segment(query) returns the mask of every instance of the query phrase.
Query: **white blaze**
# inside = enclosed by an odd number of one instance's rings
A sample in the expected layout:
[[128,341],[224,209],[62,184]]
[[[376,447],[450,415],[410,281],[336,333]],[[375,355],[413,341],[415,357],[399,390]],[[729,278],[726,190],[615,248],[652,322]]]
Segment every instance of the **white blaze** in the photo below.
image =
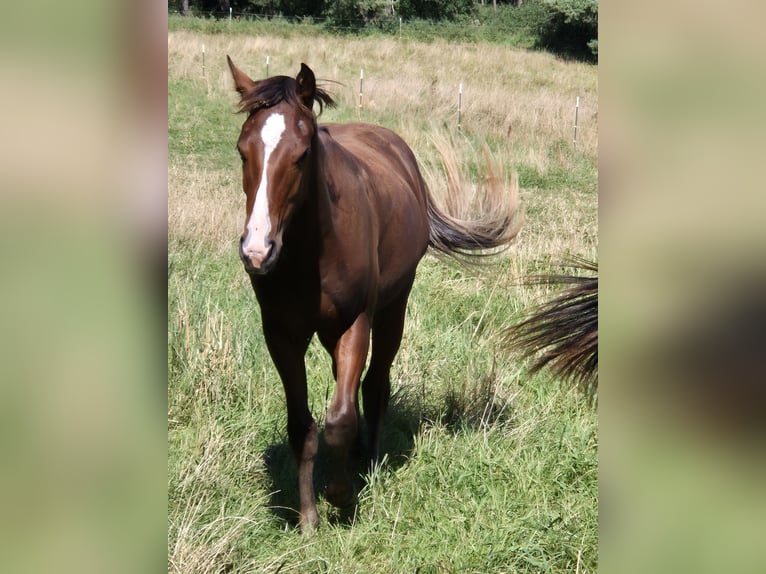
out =
[[264,144],[264,154],[262,172],[259,186],[257,190],[253,209],[246,226],[247,232],[243,244],[243,250],[246,255],[261,260],[267,255],[267,238],[271,228],[269,213],[267,169],[270,156],[278,144],[285,129],[285,123],[283,114],[273,112],[267,119],[263,126],[261,133],[261,138]]

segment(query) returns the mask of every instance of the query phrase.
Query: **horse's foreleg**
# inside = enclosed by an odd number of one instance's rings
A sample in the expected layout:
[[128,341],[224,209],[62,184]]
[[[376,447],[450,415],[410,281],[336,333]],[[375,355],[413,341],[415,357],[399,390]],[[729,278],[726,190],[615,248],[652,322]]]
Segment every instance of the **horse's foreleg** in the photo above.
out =
[[333,355],[337,371],[337,383],[334,395],[327,414],[324,437],[333,455],[334,476],[327,487],[326,496],[327,500],[336,507],[347,508],[353,505],[356,499],[350,470],[349,455],[358,435],[358,400],[357,396],[360,378],[366,361],[370,338],[370,322],[367,314],[360,314],[352,325],[337,341]]
[[297,464],[300,502],[300,516],[299,525],[302,532],[307,532],[318,526],[320,519],[317,511],[313,483],[314,460],[318,449],[318,431],[308,407],[307,384],[304,356],[309,340],[298,340],[285,336],[276,329],[268,329],[264,322],[264,333],[269,351],[282,381],[285,393],[288,419],[287,429],[290,446]]

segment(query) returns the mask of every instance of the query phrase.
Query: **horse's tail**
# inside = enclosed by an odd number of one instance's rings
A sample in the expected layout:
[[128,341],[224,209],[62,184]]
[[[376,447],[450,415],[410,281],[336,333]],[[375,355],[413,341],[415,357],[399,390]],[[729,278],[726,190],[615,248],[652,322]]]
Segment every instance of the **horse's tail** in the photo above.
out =
[[491,253],[484,250],[506,247],[518,235],[523,219],[519,205],[518,182],[515,173],[511,187],[507,188],[492,161],[488,150],[485,145],[487,172],[484,182],[472,198],[466,197],[464,178],[457,164],[454,154],[447,151],[444,146],[437,143],[437,148],[442,158],[447,175],[447,195],[445,199],[446,210],[439,209],[429,193],[427,200],[427,210],[429,225],[429,246],[438,252],[464,262],[476,261],[480,257]]
[[523,356],[530,357],[542,351],[531,367],[531,372],[536,372],[548,364],[555,374],[580,386],[591,397],[598,388],[598,264],[579,258],[572,258],[570,266],[590,272],[592,276],[566,275],[551,275],[533,278],[534,283],[562,284],[569,286],[555,298],[534,309],[524,321],[507,329],[504,334],[505,343],[511,345]]

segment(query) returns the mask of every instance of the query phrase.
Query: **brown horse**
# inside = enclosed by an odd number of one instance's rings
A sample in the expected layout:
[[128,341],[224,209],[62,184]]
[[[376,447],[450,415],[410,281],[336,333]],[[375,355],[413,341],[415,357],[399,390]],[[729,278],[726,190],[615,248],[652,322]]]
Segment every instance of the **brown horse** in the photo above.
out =
[[289,442],[298,466],[301,530],[307,531],[319,524],[313,485],[313,466],[318,447],[318,431],[308,407],[304,354],[314,333],[331,356],[336,388],[327,413],[324,436],[333,458],[333,475],[324,494],[329,503],[341,508],[353,507],[356,501],[349,461],[350,450],[357,440],[359,415],[358,389],[372,339],[370,363],[361,386],[372,460],[378,459],[383,421],[390,395],[389,372],[402,338],[406,305],[419,262],[429,246],[445,254],[464,255],[507,244],[519,231],[514,202],[476,226],[460,221],[438,210],[432,201],[413,154],[404,141],[388,129],[360,123],[318,125],[313,106],[334,106],[332,96],[317,86],[314,74],[304,63],[296,78],[280,76],[254,82],[227,58],[240,99],[240,111],[248,113],[236,145],[242,158],[246,211],[245,227],[240,242],[240,254],[261,308],[263,333],[271,356],[281,378],[286,396]]

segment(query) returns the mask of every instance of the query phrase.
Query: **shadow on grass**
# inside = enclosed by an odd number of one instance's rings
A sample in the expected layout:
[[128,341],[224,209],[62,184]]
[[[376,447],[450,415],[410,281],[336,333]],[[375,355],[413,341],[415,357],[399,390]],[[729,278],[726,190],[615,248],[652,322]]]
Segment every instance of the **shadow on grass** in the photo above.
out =
[[[270,482],[267,487],[271,493],[270,510],[289,527],[294,528],[298,526],[300,504],[297,481],[297,468],[286,436],[281,442],[270,445],[263,454]],[[383,436],[383,451],[386,455],[386,467],[394,470],[404,465],[412,454],[415,437],[422,421],[415,409],[392,399],[386,419]],[[360,443],[353,454],[355,483],[354,487],[358,493],[367,485],[367,478],[370,468],[369,450],[366,441],[367,433],[366,424],[363,417],[360,426],[360,437],[366,437]],[[315,464],[314,479],[314,487],[319,499],[324,498],[324,491],[330,476],[330,458],[323,434],[320,432],[319,448]],[[348,509],[332,509],[327,516],[321,518],[331,524],[344,525],[353,525],[357,509],[353,507]]]
[[[490,376],[470,387],[448,388],[444,396],[436,398],[436,406],[424,406],[422,401],[404,392],[395,393],[391,398],[383,433],[382,450],[385,455],[385,468],[394,471],[406,465],[413,453],[416,438],[424,424],[441,424],[451,435],[473,429],[478,430],[487,425],[512,422],[512,411],[507,404],[498,404],[494,392],[494,379]],[[300,504],[297,483],[297,469],[286,436],[281,442],[270,445],[263,454],[270,481],[266,488],[271,492],[270,511],[292,529],[298,526]],[[366,486],[370,465],[366,424],[362,416],[359,435],[364,438],[353,452],[355,487],[358,493]],[[330,476],[330,457],[323,435],[320,431],[320,440],[314,474],[314,488],[319,500],[324,498],[323,493]],[[358,508],[337,509],[331,508],[323,520],[335,525],[352,525]],[[320,504],[320,516],[324,512]]]
[[[298,527],[300,502],[298,490],[297,467],[286,437],[282,442],[270,445],[263,454],[270,481],[268,488],[271,493],[270,502],[270,510],[290,528]],[[314,469],[314,488],[318,499],[324,499],[324,491],[330,477],[329,454],[322,432],[320,434],[320,442]],[[322,520],[331,524],[348,525],[352,524],[356,513],[356,506],[346,509],[333,508],[327,516],[322,516]],[[356,478],[354,486],[358,492],[364,487],[367,457],[362,452],[353,458],[355,462],[354,474]],[[323,510],[319,508],[321,516]]]
[[269,506],[272,513],[291,527],[297,526],[299,517],[297,509],[300,507],[297,486],[297,471],[288,442],[285,438],[283,442],[270,445],[263,454],[270,483],[267,487],[270,493],[270,502]]

